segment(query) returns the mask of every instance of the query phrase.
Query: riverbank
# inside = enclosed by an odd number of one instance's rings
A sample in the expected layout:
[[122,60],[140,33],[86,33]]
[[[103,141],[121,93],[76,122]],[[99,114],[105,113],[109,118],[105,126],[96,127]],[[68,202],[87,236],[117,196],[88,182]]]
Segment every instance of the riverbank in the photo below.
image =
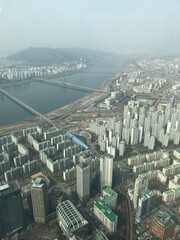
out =
[[[53,122],[58,126],[58,121],[61,121],[61,117],[63,120],[71,114],[79,110],[82,110],[88,106],[89,106],[95,102],[97,102],[101,101],[106,97],[108,96],[108,93],[103,93],[95,92],[64,106],[60,108],[58,108],[44,115],[50,119],[57,119]],[[18,131],[24,128],[26,128],[30,126],[38,125],[42,125],[43,123],[44,122],[36,117],[30,117],[20,122],[13,124],[6,125],[0,126],[0,135],[8,134],[9,133],[14,131]],[[111,79],[103,83],[101,90],[106,91],[110,91],[110,86],[114,78]]]
[[[109,59],[100,64],[95,65],[95,67],[87,74],[83,74],[85,73],[75,75],[75,79],[73,78],[67,79],[67,81],[72,82],[77,85],[82,83],[82,85],[87,85],[83,83],[85,80],[89,82],[88,86],[93,88],[94,87],[100,88],[100,82],[101,84],[101,89],[105,91],[111,91],[111,83],[114,79],[117,74],[121,74],[124,70],[124,68],[128,63],[132,61],[132,59],[123,59],[120,57],[117,62],[113,57],[110,62]],[[55,107],[55,109],[51,111],[46,111],[49,112],[44,115],[53,120],[56,125],[60,126],[59,122],[68,122],[68,116],[73,113],[77,111],[81,111],[85,108],[96,102],[96,103],[102,101],[108,95],[104,93],[94,92],[71,102],[72,103],[62,105],[62,102],[59,104],[63,107]],[[10,132],[21,129],[26,127],[44,123],[36,117],[25,117],[25,120],[16,122],[5,125],[0,126],[0,133],[5,133]],[[28,94],[35,92],[37,98],[37,89],[34,91],[31,85],[27,88],[23,88],[11,89],[12,94],[19,92],[22,97],[21,99],[25,101],[25,91]],[[44,100],[44,107],[48,99],[44,97],[40,102],[41,106]],[[62,89],[59,93],[65,98],[66,91]],[[82,95],[82,92],[70,92],[68,89],[68,93],[77,95],[78,94]],[[33,102],[29,100],[28,95],[27,96],[27,102],[33,107]],[[57,93],[56,88],[55,91],[55,95],[51,94],[51,97],[56,96],[54,99],[57,99]],[[44,91],[42,96],[44,96],[48,90]],[[58,106],[51,101],[50,100],[50,104]],[[30,95],[32,100],[34,95],[33,95]],[[103,74],[99,75],[102,70]],[[61,96],[60,101],[63,101]],[[44,112],[40,109],[39,110],[40,112]],[[115,72],[108,72],[112,70]],[[116,69],[120,69],[116,71]],[[35,107],[37,110],[39,109]]]

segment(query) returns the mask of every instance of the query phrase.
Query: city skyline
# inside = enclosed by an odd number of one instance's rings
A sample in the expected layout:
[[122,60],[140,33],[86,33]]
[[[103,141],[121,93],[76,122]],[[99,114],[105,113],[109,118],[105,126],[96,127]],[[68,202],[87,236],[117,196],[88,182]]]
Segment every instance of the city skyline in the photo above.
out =
[[112,1],[102,0],[95,1],[79,0],[41,0],[21,1],[0,0],[0,206],[0,239],[10,239],[29,240],[36,239],[111,240],[158,239],[162,240],[173,239],[180,239],[180,65],[180,0],[116,0]]

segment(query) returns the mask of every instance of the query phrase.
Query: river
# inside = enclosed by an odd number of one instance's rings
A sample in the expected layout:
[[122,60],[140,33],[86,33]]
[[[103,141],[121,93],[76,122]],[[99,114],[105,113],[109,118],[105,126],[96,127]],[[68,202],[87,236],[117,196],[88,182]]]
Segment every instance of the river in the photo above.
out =
[[[35,109],[44,114],[53,110],[61,107],[85,96],[88,93],[58,87],[50,85],[40,83],[36,82],[26,83],[22,85],[11,86],[5,89],[9,93],[23,101]],[[77,73],[64,77],[64,81],[93,88],[100,88],[103,83],[108,80],[112,78],[116,73],[121,72],[123,65],[130,61],[130,59],[134,59],[134,57],[125,56],[119,55],[112,55],[105,58],[97,62],[92,66],[88,68],[83,72]],[[30,114],[14,103],[6,97],[0,92],[0,125],[13,124],[23,120],[31,116]]]

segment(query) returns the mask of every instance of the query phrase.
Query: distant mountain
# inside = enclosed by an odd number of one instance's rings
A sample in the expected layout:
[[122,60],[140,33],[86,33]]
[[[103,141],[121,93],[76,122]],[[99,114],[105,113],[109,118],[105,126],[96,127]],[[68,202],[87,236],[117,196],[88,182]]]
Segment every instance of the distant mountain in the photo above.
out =
[[35,48],[31,47],[27,49],[16,53],[12,55],[8,56],[7,60],[25,62],[34,65],[48,65],[60,63],[64,61],[69,61],[78,60],[81,58],[85,59],[87,62],[91,62],[98,59],[103,57],[104,56],[109,55],[108,53],[92,50],[80,48],[59,48],[55,49],[47,48]]

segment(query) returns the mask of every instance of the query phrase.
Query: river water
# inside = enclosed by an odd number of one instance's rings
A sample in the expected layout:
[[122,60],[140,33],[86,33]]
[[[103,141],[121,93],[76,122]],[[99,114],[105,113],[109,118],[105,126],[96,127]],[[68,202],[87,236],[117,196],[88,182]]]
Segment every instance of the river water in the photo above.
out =
[[[88,93],[58,87],[50,85],[40,83],[36,82],[28,83],[22,85],[12,86],[5,89],[7,92],[23,101],[35,109],[44,114],[53,110],[61,107],[85,96]],[[100,88],[103,83],[108,80],[112,78],[116,73],[120,72],[124,64],[135,58],[119,55],[112,55],[114,56],[109,56],[97,62],[92,66],[83,72],[73,74],[65,77],[61,80],[68,82],[93,88]],[[6,97],[0,92],[0,125],[12,124],[23,120],[31,116],[30,114],[14,103]]]

